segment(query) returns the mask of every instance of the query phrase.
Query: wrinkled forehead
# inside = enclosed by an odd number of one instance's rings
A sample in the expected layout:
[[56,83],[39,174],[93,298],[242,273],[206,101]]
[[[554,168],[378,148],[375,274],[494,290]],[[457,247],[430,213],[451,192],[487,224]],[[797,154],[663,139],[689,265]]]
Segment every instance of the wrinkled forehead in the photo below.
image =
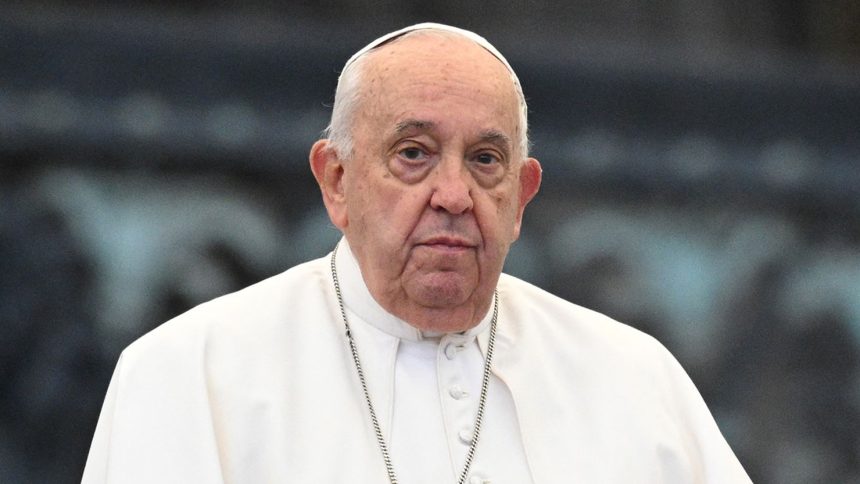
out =
[[378,38],[367,45],[354,54],[346,63],[342,72],[346,72],[353,63],[368,53],[388,43],[409,33],[417,31],[426,30],[446,32],[460,36],[473,42],[485,49],[503,64],[511,76],[517,86],[519,86],[519,81],[513,69],[503,55],[491,44],[484,38],[473,32],[455,27],[437,23],[428,22],[417,24],[389,33]]

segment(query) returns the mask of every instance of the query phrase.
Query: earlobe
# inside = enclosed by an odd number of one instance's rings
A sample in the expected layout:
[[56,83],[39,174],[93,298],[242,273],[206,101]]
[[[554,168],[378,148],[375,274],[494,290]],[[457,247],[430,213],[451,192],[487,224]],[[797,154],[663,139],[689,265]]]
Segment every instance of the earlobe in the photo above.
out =
[[311,170],[320,188],[325,206],[332,223],[341,230],[345,229],[348,223],[343,183],[344,167],[336,152],[325,138],[316,142],[311,149],[309,158]]

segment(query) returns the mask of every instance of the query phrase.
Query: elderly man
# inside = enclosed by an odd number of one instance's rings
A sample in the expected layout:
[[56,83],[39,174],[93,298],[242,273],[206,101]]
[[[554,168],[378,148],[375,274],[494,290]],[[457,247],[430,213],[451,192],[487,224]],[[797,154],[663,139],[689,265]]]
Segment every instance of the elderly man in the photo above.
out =
[[309,161],[331,220],[345,235],[329,257],[303,264],[239,292],[202,305],[151,332],[124,350],[111,383],[90,453],[83,482],[378,483],[443,483],[447,482],[720,483],[749,482],[689,378],[663,347],[640,332],[557,298],[501,272],[510,245],[517,239],[525,207],[538,190],[542,175],[538,161],[528,157],[526,106],[517,77],[499,52],[475,33],[436,24],[419,24],[376,40],[347,61],[338,85],[329,136],[313,145]]

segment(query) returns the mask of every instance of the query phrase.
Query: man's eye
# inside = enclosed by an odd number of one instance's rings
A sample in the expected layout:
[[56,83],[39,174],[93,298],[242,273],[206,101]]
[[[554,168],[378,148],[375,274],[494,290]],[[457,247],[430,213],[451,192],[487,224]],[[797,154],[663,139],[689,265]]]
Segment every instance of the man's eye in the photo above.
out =
[[400,155],[407,160],[414,161],[418,160],[426,154],[420,149],[415,147],[409,147],[411,148],[406,148],[400,151]]
[[476,160],[478,163],[488,165],[499,161],[497,157],[489,153],[482,153],[476,156]]

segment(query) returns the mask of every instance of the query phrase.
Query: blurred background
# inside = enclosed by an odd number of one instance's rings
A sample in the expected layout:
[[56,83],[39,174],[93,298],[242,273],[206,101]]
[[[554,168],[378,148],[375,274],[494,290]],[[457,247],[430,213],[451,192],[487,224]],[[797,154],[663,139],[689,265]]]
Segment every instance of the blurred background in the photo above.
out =
[[660,338],[687,368],[752,479],[759,483],[860,483],[860,3],[852,0],[726,0],[570,1],[510,0],[503,5],[489,2],[360,0],[272,1],[113,1],[25,1],[0,4],[0,483],[78,482],[111,371],[122,348],[145,332],[194,305],[329,252],[339,235],[328,221],[307,165],[307,151],[327,123],[338,71],[351,53],[382,33],[419,21],[440,21],[475,30],[496,44],[518,71],[530,104],[534,153],[544,164],[543,190],[527,211],[522,238],[513,248],[506,270],[572,301],[596,309]]

